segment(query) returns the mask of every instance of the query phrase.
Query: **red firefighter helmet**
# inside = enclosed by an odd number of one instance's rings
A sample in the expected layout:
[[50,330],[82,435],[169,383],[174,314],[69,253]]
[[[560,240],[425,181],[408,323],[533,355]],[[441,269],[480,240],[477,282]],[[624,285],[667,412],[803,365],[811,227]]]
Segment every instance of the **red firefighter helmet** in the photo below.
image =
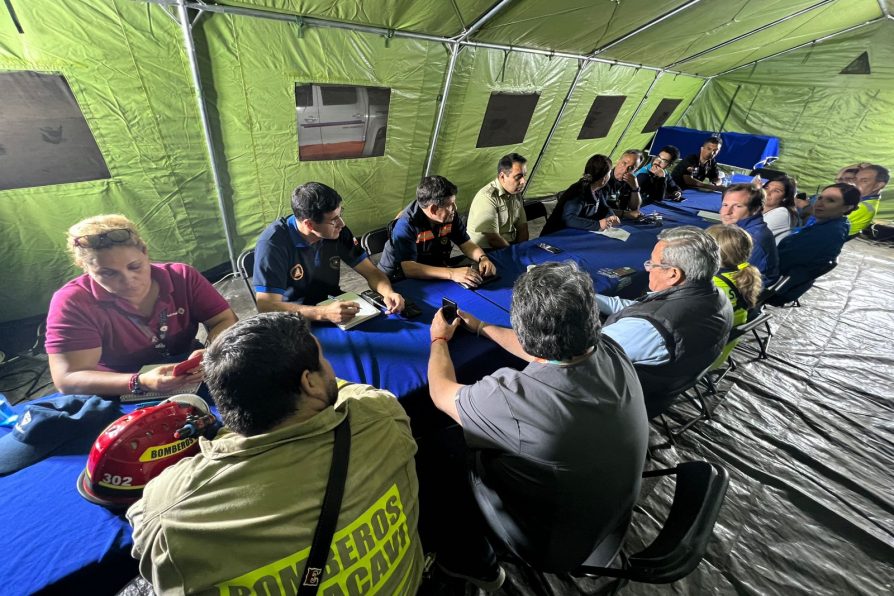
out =
[[123,416],[108,426],[93,443],[85,470],[78,476],[77,487],[81,496],[94,503],[114,509],[125,508],[139,499],[147,482],[171,465],[198,452],[198,432],[191,436],[174,435],[178,431],[197,418],[211,416],[208,405],[197,395],[183,394],[171,397],[157,405],[138,409]]

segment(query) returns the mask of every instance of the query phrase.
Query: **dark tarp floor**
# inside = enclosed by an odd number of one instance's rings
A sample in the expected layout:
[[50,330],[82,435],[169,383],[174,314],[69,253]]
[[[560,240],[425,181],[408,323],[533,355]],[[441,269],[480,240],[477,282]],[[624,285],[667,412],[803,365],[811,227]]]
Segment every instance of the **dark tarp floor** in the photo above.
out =
[[[655,467],[671,467],[679,461],[703,459],[722,464],[730,473],[730,486],[705,559],[689,577],[665,586],[631,583],[621,588],[620,594],[894,594],[894,312],[894,262],[891,248],[854,240],[845,247],[838,266],[803,297],[801,308],[771,309],[773,334],[768,360],[758,360],[740,348],[734,354],[740,365],[721,385],[723,400],[712,422],[699,422],[670,449],[653,450]],[[617,587],[612,582],[542,574],[506,562],[507,581],[497,595],[597,594]],[[636,552],[656,535],[673,495],[673,479],[666,479],[653,486],[646,486],[628,535],[625,551]]]

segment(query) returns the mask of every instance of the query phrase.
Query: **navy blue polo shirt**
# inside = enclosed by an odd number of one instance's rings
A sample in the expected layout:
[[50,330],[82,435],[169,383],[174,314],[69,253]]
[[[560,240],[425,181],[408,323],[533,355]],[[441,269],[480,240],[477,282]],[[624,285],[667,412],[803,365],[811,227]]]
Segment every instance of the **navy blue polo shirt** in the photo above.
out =
[[287,218],[281,218],[268,226],[260,235],[255,250],[253,281],[256,292],[280,294],[285,301],[314,305],[332,295],[339,295],[340,265],[342,260],[353,268],[368,257],[346,225],[335,240],[323,239],[311,245],[306,242],[297,230],[296,220],[293,214]]
[[412,261],[431,266],[448,266],[453,243],[459,246],[470,240],[465,224],[457,214],[451,222],[437,223],[430,220],[419,206],[417,201],[413,201],[401,214],[393,228],[378,265],[389,277],[394,277],[401,269],[400,264],[405,261]]

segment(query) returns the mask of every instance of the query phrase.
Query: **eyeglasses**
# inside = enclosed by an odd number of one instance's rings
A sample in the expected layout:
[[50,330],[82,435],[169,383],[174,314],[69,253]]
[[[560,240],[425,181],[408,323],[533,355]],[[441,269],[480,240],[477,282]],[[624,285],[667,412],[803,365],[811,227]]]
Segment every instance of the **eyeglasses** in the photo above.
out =
[[651,260],[647,260],[643,263],[645,271],[650,271],[654,269],[659,268],[666,269],[673,268],[675,266],[662,263],[656,263]]
[[105,248],[115,244],[125,243],[131,240],[132,236],[131,230],[127,229],[114,229],[103,233],[86,235],[75,237],[72,242],[74,247],[97,249]]
[[321,223],[336,226],[340,225],[345,225],[345,221],[343,218],[344,212],[343,210],[341,214],[328,221],[325,221]]

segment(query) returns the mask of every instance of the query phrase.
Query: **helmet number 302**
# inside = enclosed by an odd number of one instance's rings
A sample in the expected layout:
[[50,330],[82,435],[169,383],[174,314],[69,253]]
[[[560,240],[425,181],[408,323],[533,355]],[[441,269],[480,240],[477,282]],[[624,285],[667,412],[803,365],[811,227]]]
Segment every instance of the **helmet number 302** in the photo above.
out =
[[132,481],[132,477],[128,476],[112,475],[106,472],[103,476],[102,483],[109,484],[116,486],[131,486]]

